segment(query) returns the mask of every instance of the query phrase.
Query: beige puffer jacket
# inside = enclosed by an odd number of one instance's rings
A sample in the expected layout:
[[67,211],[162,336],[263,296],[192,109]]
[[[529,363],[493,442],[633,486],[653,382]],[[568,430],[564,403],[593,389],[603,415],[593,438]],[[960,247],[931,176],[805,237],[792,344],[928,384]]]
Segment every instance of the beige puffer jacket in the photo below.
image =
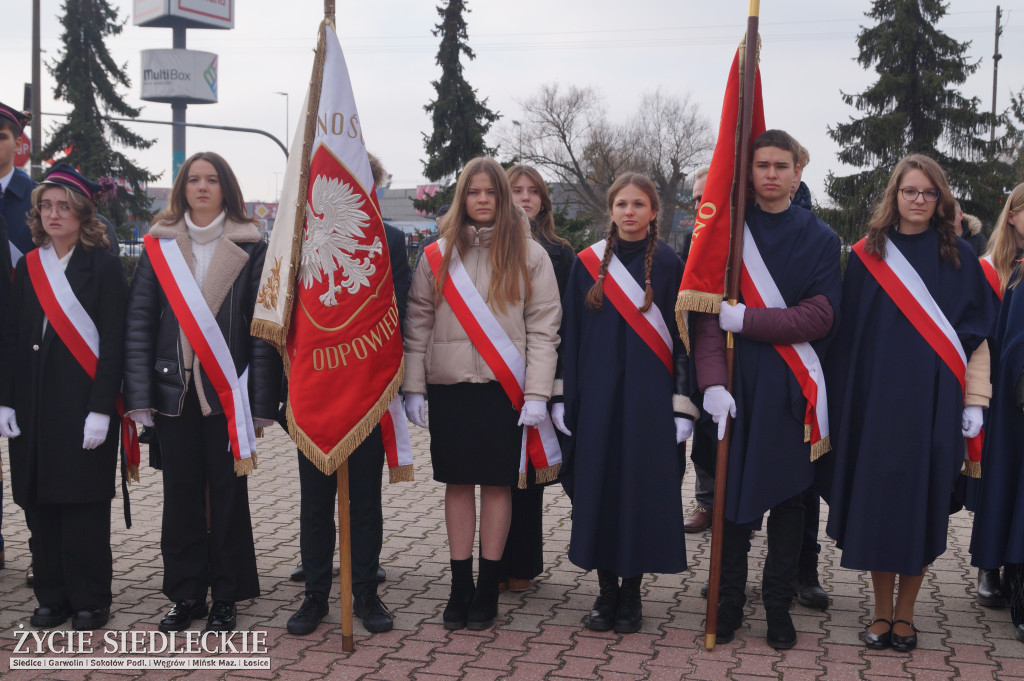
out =
[[[489,246],[494,227],[478,228],[470,226],[477,233],[474,245],[463,257],[463,264],[488,306],[526,361],[525,399],[546,401],[550,398],[555,374],[561,307],[555,275],[547,252],[531,237],[527,238],[527,264],[533,292],[529,300],[507,305],[504,314],[491,305],[488,296],[491,270]],[[483,383],[497,379],[474,346],[446,301],[435,307],[434,277],[426,258],[421,259],[413,278],[409,295],[404,337],[406,367],[403,388],[406,393],[425,393],[427,384]],[[524,231],[529,234],[528,224],[524,221]]]

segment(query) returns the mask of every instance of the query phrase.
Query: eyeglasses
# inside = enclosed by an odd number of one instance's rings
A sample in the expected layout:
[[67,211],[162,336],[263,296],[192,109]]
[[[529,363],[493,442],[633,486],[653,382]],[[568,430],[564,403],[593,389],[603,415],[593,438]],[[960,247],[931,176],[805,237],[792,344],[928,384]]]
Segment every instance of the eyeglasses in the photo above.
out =
[[697,195],[693,197],[693,202],[695,207],[699,205],[702,199],[702,195]]
[[936,202],[940,196],[940,192],[937,190],[927,190],[921,191],[914,188],[905,187],[899,190],[905,200],[909,202],[913,202],[917,200],[918,196],[922,196],[925,202]]
[[39,204],[38,209],[41,214],[55,212],[59,215],[66,215],[72,211],[70,204],[66,202],[53,203],[48,201],[44,201]]

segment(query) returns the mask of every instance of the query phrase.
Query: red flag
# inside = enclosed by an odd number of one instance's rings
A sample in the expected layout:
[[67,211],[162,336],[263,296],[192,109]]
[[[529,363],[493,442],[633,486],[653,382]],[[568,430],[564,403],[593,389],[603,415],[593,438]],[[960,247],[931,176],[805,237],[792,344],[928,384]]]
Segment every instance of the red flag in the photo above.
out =
[[[730,69],[719,127],[719,133],[693,231],[689,254],[677,301],[677,311],[681,331],[685,328],[684,311],[693,311],[717,313],[725,293],[727,267],[731,245],[731,223],[736,201],[746,201],[747,188],[736,188],[738,168],[740,128],[741,52],[742,46],[737,51]],[[752,124],[750,137],[751,143],[765,128],[759,68],[755,74]]]
[[359,118],[344,57],[332,23],[325,21],[321,26],[310,91],[305,101],[304,127],[297,131],[288,165],[277,223],[271,237],[252,332],[276,345],[282,352],[289,377],[288,429],[300,450],[324,473],[332,473],[381,421],[403,378],[403,348],[386,239]]

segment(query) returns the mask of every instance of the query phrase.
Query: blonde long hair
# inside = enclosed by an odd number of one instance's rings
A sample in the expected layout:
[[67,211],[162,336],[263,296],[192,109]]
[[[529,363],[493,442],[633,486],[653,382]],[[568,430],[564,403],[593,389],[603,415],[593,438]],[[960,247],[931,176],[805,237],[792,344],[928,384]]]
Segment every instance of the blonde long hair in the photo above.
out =
[[489,178],[495,190],[495,217],[490,247],[491,276],[488,297],[498,311],[504,313],[509,305],[529,299],[532,291],[527,263],[527,237],[525,215],[513,201],[510,183],[501,165],[490,157],[477,157],[468,163],[459,176],[451,209],[441,220],[439,231],[448,246],[444,254],[435,284],[435,304],[440,306],[444,283],[453,253],[452,244],[463,257],[473,246],[473,231],[469,228],[471,223],[466,208],[469,186],[473,177],[482,173]]
[[1024,219],[1024,183],[1020,183],[1012,190],[1007,198],[994,228],[992,238],[989,242],[985,255],[990,257],[991,262],[999,277],[1001,290],[1015,286],[1020,281],[1021,275],[1010,285],[1010,278],[1018,260],[1019,244],[1019,238],[1014,227],[1009,221],[1009,216],[1012,212]]

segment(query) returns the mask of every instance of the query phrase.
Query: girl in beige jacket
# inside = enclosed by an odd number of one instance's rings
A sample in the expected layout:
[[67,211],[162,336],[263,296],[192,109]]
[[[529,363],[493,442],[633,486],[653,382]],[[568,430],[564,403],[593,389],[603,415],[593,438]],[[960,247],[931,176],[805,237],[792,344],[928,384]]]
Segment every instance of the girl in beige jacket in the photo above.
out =
[[[406,372],[404,386],[407,415],[414,424],[426,428],[429,402],[432,465],[435,479],[446,484],[445,513],[452,570],[452,591],[442,619],[447,629],[483,629],[491,626],[497,610],[498,570],[510,522],[511,488],[518,478],[523,426],[535,426],[548,417],[546,402],[550,398],[555,370],[561,309],[554,272],[545,250],[531,238],[527,218],[513,202],[510,186],[501,166],[491,158],[476,158],[468,164],[459,177],[452,208],[440,224],[441,239],[427,249],[416,270],[409,296],[405,333]],[[442,287],[456,283],[449,267],[462,267],[489,311],[525,362],[524,406],[517,410],[444,296]],[[472,569],[472,551],[476,529],[475,486],[480,485],[481,548],[480,573],[474,589]]]

